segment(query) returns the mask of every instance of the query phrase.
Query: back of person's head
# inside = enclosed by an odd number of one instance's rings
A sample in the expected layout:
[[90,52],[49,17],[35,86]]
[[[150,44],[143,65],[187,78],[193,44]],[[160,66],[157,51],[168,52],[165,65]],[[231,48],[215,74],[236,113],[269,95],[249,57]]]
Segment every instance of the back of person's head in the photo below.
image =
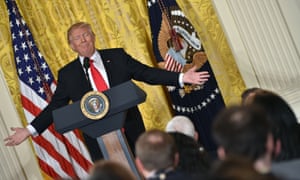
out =
[[196,131],[193,123],[188,117],[181,115],[176,115],[178,116],[174,116],[167,124],[165,130],[167,132],[179,132],[191,137],[195,139],[196,140],[198,139],[198,135]]
[[213,136],[218,146],[223,148],[226,156],[229,155],[237,155],[246,157],[254,161],[260,158],[265,155],[267,151],[266,144],[270,138],[271,134],[270,131],[270,127],[265,115],[265,113],[258,108],[251,106],[247,107],[243,106],[232,106],[225,109],[218,114],[214,122],[213,127]]
[[121,164],[118,162],[113,161],[109,160],[99,160],[94,164],[90,171],[90,177],[87,179],[92,180],[135,180],[136,178],[133,173],[122,164]]
[[274,137],[275,141],[280,139],[281,145],[281,149],[279,153],[275,158],[275,160],[289,160],[295,158],[300,158],[300,126],[295,115],[293,111],[287,102],[280,96],[273,92],[265,90],[256,92],[255,95],[248,99],[248,104],[253,104],[262,108],[266,111],[268,118],[271,123],[272,127],[272,133]]
[[253,88],[248,88],[243,91],[241,95],[241,104],[245,104],[246,100],[249,96],[251,96],[258,90],[260,90],[260,88],[256,87],[251,87]]
[[200,151],[200,146],[197,142],[196,140],[191,137],[186,135],[179,132],[169,132],[170,135],[174,138],[179,154],[179,162],[177,166],[177,168],[181,171],[186,172],[190,174],[197,174],[202,175],[206,174],[208,170],[210,167],[210,161],[208,155],[205,151]]
[[163,131],[159,130],[151,130],[144,132],[138,139],[135,146],[136,154],[136,158],[139,159],[145,169],[148,171],[164,169],[177,166],[176,165],[176,159],[177,151],[176,146],[174,140],[171,135]]
[[277,178],[271,174],[262,174],[257,171],[254,167],[252,162],[247,159],[243,157],[234,156],[230,156],[222,161],[216,161],[211,170],[207,179],[210,180],[277,180]]

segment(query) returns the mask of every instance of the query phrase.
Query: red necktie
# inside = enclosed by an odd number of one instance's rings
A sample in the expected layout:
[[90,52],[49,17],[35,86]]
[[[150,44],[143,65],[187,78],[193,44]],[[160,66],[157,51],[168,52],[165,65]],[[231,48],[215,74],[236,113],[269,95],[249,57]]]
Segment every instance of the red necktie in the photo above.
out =
[[90,60],[90,68],[93,79],[98,91],[102,92],[103,91],[107,90],[108,88],[108,87],[102,76],[99,71],[95,68],[94,63],[94,61],[92,60]]
[[[93,79],[98,91],[104,91],[108,89],[108,87],[102,76],[99,71],[95,68],[94,63],[94,61],[92,60],[90,60],[90,68]],[[125,132],[125,128],[121,128],[121,131],[124,133]]]

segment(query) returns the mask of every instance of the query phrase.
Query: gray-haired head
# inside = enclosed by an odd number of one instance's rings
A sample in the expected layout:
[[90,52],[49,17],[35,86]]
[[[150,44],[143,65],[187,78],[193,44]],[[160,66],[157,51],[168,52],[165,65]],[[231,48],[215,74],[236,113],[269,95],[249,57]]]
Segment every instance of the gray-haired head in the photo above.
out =
[[176,115],[178,116],[174,116],[167,124],[165,130],[167,132],[177,132],[182,133],[193,138],[197,140],[198,136],[198,135],[195,130],[194,124],[193,123],[188,117],[180,115]]

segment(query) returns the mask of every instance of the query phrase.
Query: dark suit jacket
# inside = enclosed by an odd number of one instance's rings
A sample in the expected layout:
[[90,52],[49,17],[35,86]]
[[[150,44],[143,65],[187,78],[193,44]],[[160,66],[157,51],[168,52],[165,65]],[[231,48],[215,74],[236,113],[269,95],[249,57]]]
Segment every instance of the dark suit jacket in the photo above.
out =
[[[145,82],[151,84],[157,84],[179,86],[178,81],[178,73],[170,72],[155,68],[148,67],[129,56],[124,50],[120,48],[112,49],[98,50],[102,59],[109,79],[110,87],[112,87],[132,79]],[[40,134],[53,122],[52,111],[63,106],[67,105],[70,101],[75,102],[80,100],[85,93],[91,90],[88,82],[85,76],[84,70],[80,62],[79,58],[77,58],[58,71],[58,81],[56,90],[49,105],[35,118],[31,124]],[[140,113],[137,107],[129,109],[128,111],[124,126],[127,139],[130,146],[134,151],[134,144],[137,138],[145,129]],[[86,135],[84,135],[85,140],[93,160],[100,159],[102,156],[99,150],[97,142]]]

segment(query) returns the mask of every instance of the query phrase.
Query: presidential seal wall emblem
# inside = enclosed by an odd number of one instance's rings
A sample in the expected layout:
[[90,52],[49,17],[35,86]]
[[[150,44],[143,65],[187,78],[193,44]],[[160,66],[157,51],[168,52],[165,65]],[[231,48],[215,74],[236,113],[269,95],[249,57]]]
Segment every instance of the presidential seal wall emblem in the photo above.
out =
[[101,93],[103,92],[93,91],[89,91],[91,92],[86,93],[81,100],[81,102],[80,104],[82,113],[88,118],[92,120],[99,120],[104,117],[107,113],[109,108],[109,103],[108,99],[105,94]]

